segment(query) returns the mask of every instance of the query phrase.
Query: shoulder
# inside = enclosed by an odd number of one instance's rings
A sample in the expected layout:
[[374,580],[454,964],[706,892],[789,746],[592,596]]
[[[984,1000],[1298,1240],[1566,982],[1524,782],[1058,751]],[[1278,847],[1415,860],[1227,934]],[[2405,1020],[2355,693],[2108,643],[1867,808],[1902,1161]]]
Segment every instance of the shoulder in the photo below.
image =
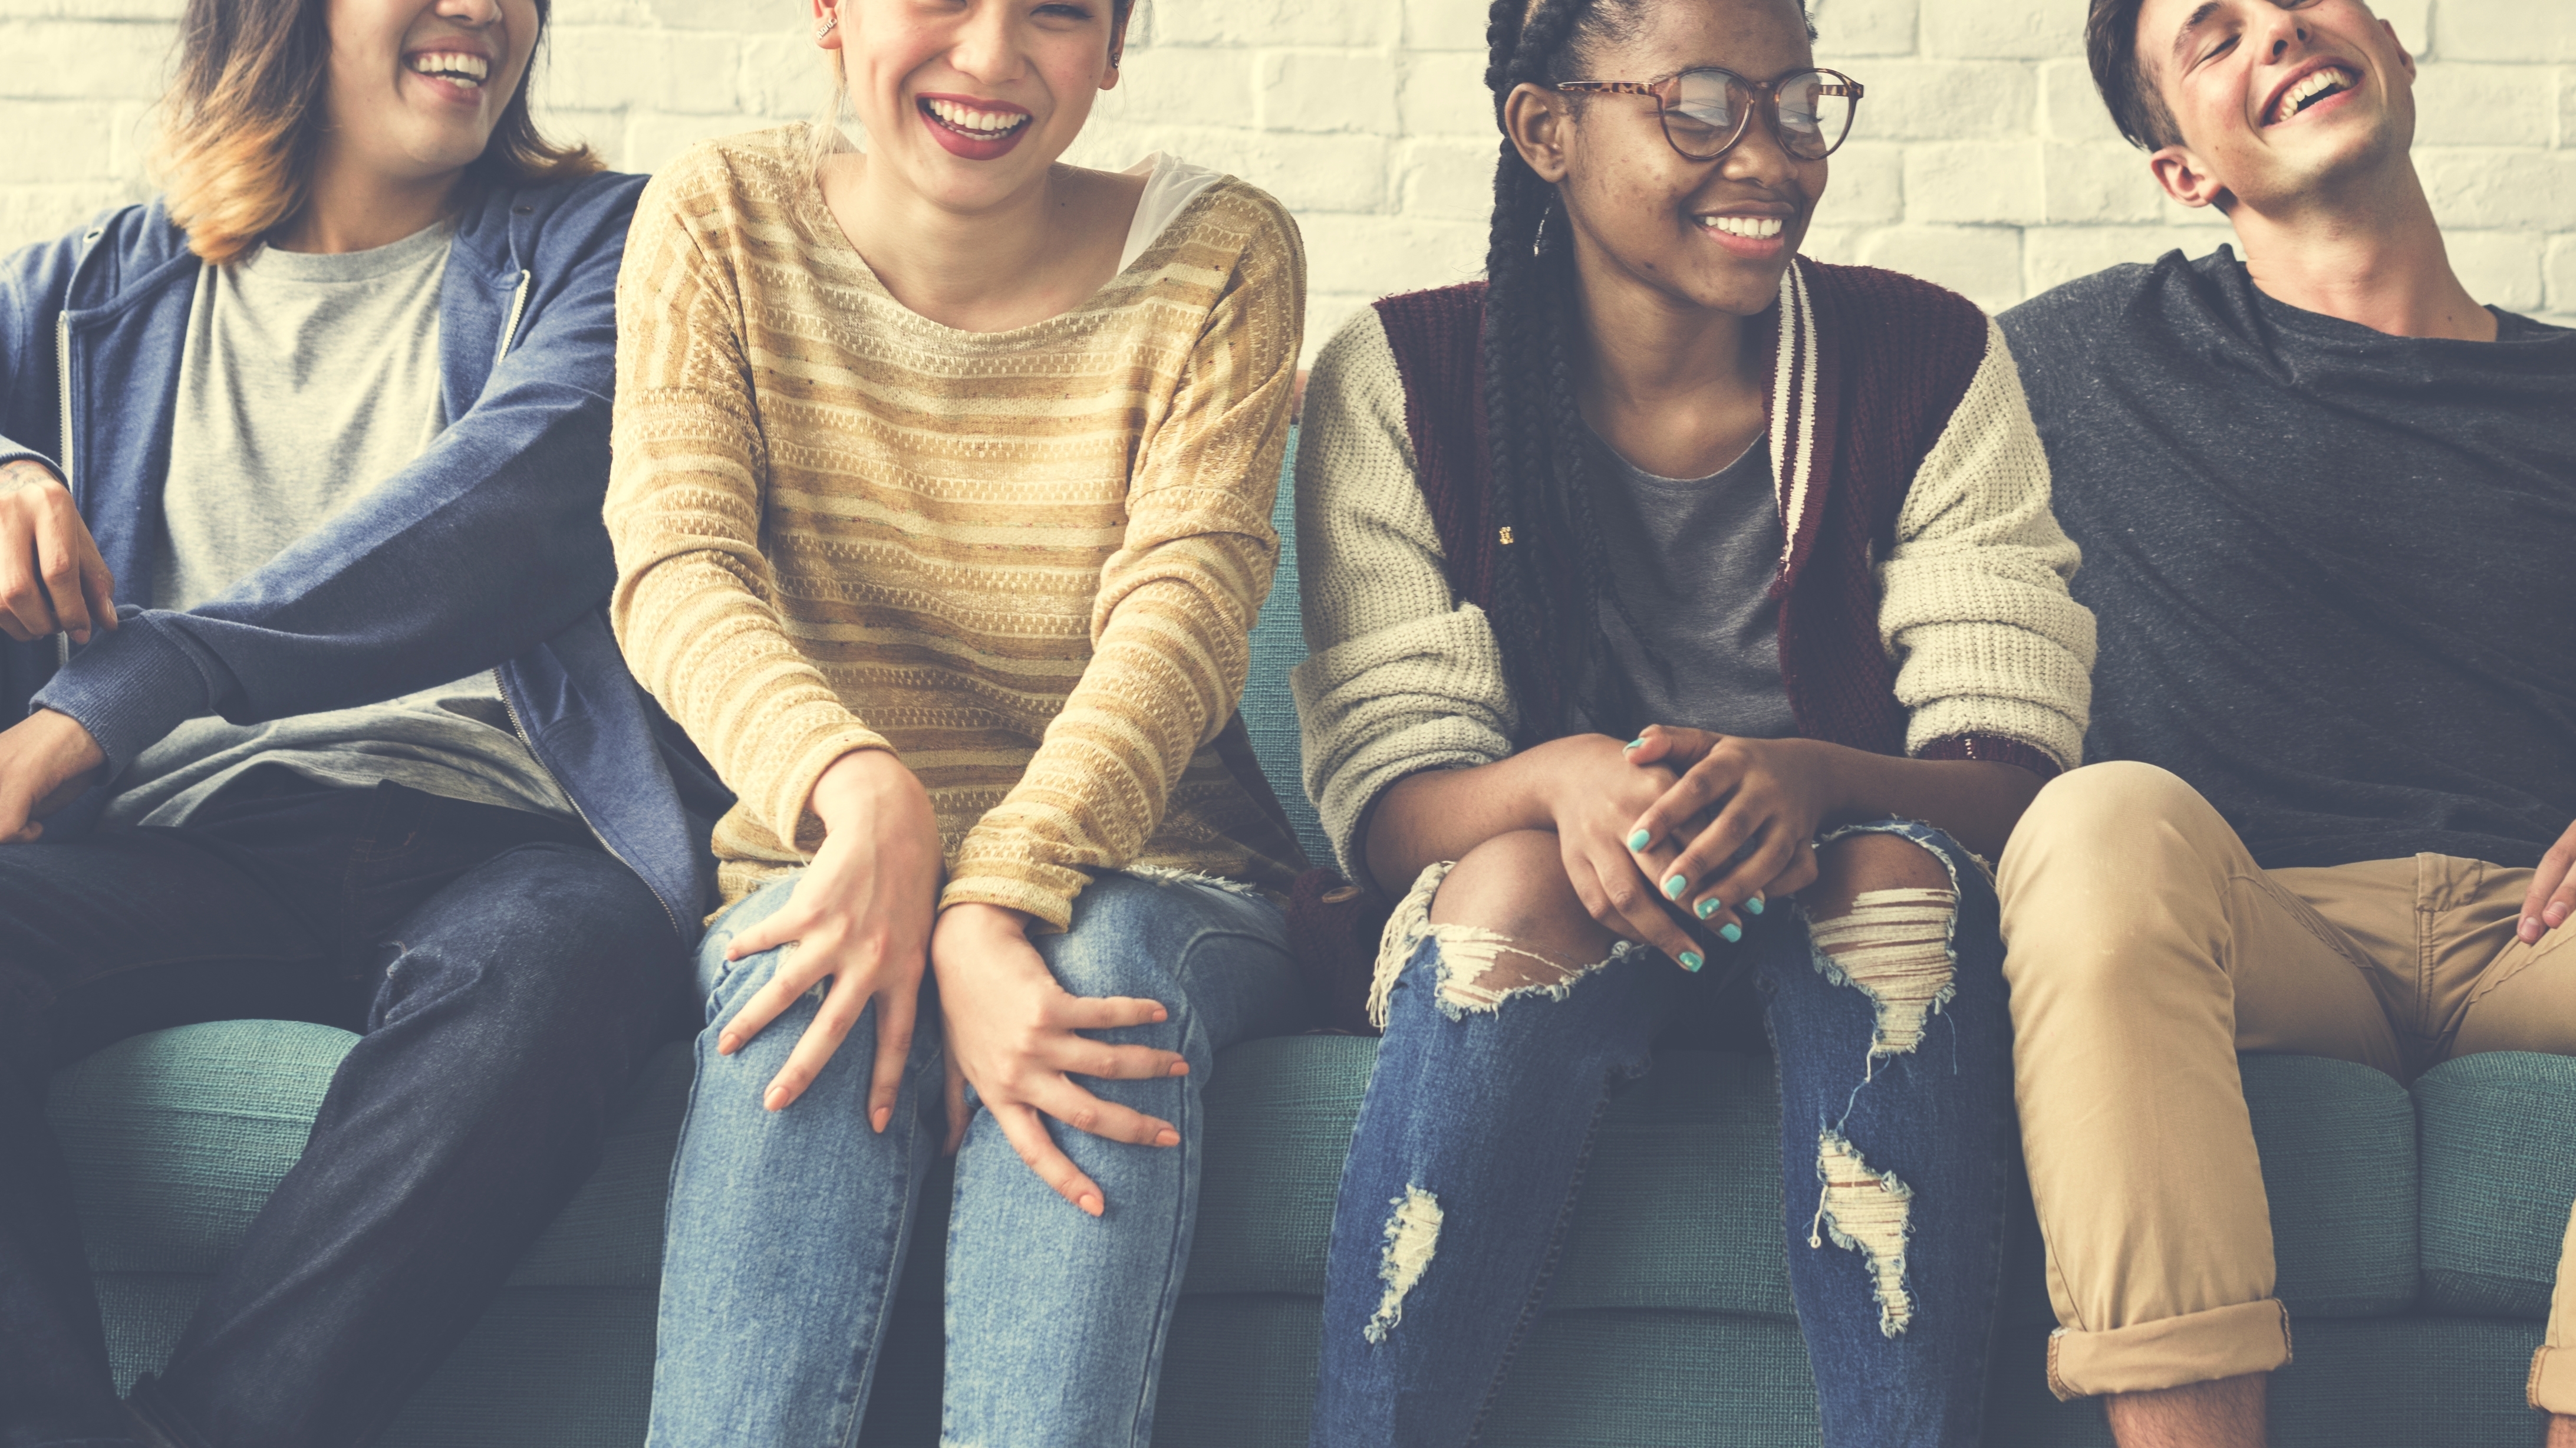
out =
[[692,145],[650,179],[643,191],[642,209],[650,213],[702,214],[711,209],[760,211],[788,209],[813,184],[812,127],[803,123],[715,138]]
[[137,286],[154,281],[173,263],[193,263],[185,231],[172,222],[159,198],[105,209],[78,230],[21,248],[9,255],[1,272],[15,288],[62,297],[76,271],[81,275],[80,295],[68,300],[73,307],[96,307],[117,300]]
[[[1205,248],[1232,260],[1228,270],[1271,273],[1291,269],[1302,274],[1304,259],[1301,233],[1287,209],[1270,194],[1236,176],[1224,175],[1212,182],[1186,204],[1174,219],[1175,226],[1185,226],[1190,250]],[[1213,262],[1216,256],[1202,253],[1202,260]]]
[[1406,335],[1422,331],[1451,332],[1463,328],[1472,334],[1481,331],[1486,290],[1485,282],[1477,281],[1436,288],[1388,295],[1373,303],[1369,309],[1381,317],[1390,335]]
[[1997,319],[2024,364],[2077,365],[2096,355],[2107,341],[2133,332],[2143,317],[2161,312],[2175,298],[2196,298],[2225,283],[2223,263],[2233,261],[2223,251],[2194,261],[2175,249],[2151,263],[2124,263],[2062,284],[2001,313]]
[[1318,351],[1313,362],[1306,395],[1306,417],[1319,418],[1328,415],[1344,418],[1360,413],[1403,416],[1403,378],[1377,309],[1363,305],[1345,319]]

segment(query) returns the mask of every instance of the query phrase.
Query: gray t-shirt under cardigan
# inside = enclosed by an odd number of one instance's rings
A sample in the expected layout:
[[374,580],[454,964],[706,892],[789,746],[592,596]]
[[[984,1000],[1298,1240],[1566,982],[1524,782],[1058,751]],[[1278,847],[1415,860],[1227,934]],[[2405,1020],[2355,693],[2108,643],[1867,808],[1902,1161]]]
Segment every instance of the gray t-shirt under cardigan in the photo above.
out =
[[[439,300],[453,229],[441,223],[383,248],[329,256],[262,249],[240,263],[201,269],[188,324],[149,606],[184,610],[223,596],[337,512],[411,463],[448,423],[441,393]],[[387,779],[429,794],[576,819],[571,803],[518,737],[491,674],[479,675],[384,703],[242,726],[211,715],[189,720],[142,753],[119,782],[105,817],[112,824],[180,825],[239,772],[270,762],[328,784],[365,788]]]

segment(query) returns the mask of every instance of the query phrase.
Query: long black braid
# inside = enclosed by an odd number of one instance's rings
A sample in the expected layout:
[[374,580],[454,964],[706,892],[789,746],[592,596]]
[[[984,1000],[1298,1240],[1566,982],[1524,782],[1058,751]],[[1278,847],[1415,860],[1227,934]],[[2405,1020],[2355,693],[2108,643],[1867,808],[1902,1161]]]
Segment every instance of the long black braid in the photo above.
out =
[[[1571,239],[1557,190],[1530,168],[1506,135],[1500,146],[1488,256],[1483,360],[1495,523],[1513,541],[1497,551],[1490,615],[1515,697],[1521,702],[1521,744],[1573,733],[1584,716],[1593,727],[1628,732],[1643,724],[1642,707],[1622,670],[1612,667],[1600,615],[1606,602],[1636,638],[1644,636],[1618,594],[1593,508],[1586,463],[1586,426],[1578,407]],[[1576,79],[1570,67],[1588,46],[1631,18],[1641,0],[1494,0],[1489,12],[1487,81],[1500,123],[1505,100],[1516,86]]]

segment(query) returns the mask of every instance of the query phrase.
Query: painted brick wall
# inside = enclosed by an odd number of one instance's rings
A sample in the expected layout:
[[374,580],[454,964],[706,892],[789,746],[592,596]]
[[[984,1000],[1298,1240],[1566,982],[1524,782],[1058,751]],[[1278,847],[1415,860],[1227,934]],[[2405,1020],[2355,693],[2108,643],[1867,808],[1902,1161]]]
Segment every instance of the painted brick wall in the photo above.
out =
[[[1158,148],[1237,172],[1276,193],[1301,219],[1311,267],[1310,347],[1374,294],[1464,279],[1480,269],[1495,142],[1482,86],[1482,0],[1145,0],[1122,88],[1105,97],[1072,160],[1116,167]],[[2171,208],[2102,115],[2079,52],[2083,0],[1816,0],[1820,57],[1870,86],[1854,138],[1837,155],[1810,252],[1922,273],[1995,308],[2116,261],[2150,258],[2177,245],[2199,254],[2227,238],[2214,215]],[[2576,322],[2576,0],[2380,0],[2423,64],[2418,159],[2459,269],[2476,295],[2507,307]],[[552,62],[539,94],[551,124],[587,136],[623,168],[651,169],[702,136],[811,115],[823,84],[798,0],[557,0]],[[149,106],[164,76],[179,0],[0,0],[0,249],[63,232],[103,205],[141,195]]]

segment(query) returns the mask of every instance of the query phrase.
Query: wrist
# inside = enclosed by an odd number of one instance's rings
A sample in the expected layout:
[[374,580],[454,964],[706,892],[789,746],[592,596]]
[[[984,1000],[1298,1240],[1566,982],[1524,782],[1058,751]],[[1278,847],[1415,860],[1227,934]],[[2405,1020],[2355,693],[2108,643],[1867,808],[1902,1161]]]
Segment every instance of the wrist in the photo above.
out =
[[926,790],[915,775],[889,750],[860,749],[841,755],[817,777],[808,806],[829,834],[848,828],[880,827],[911,812],[926,822],[930,817]]

